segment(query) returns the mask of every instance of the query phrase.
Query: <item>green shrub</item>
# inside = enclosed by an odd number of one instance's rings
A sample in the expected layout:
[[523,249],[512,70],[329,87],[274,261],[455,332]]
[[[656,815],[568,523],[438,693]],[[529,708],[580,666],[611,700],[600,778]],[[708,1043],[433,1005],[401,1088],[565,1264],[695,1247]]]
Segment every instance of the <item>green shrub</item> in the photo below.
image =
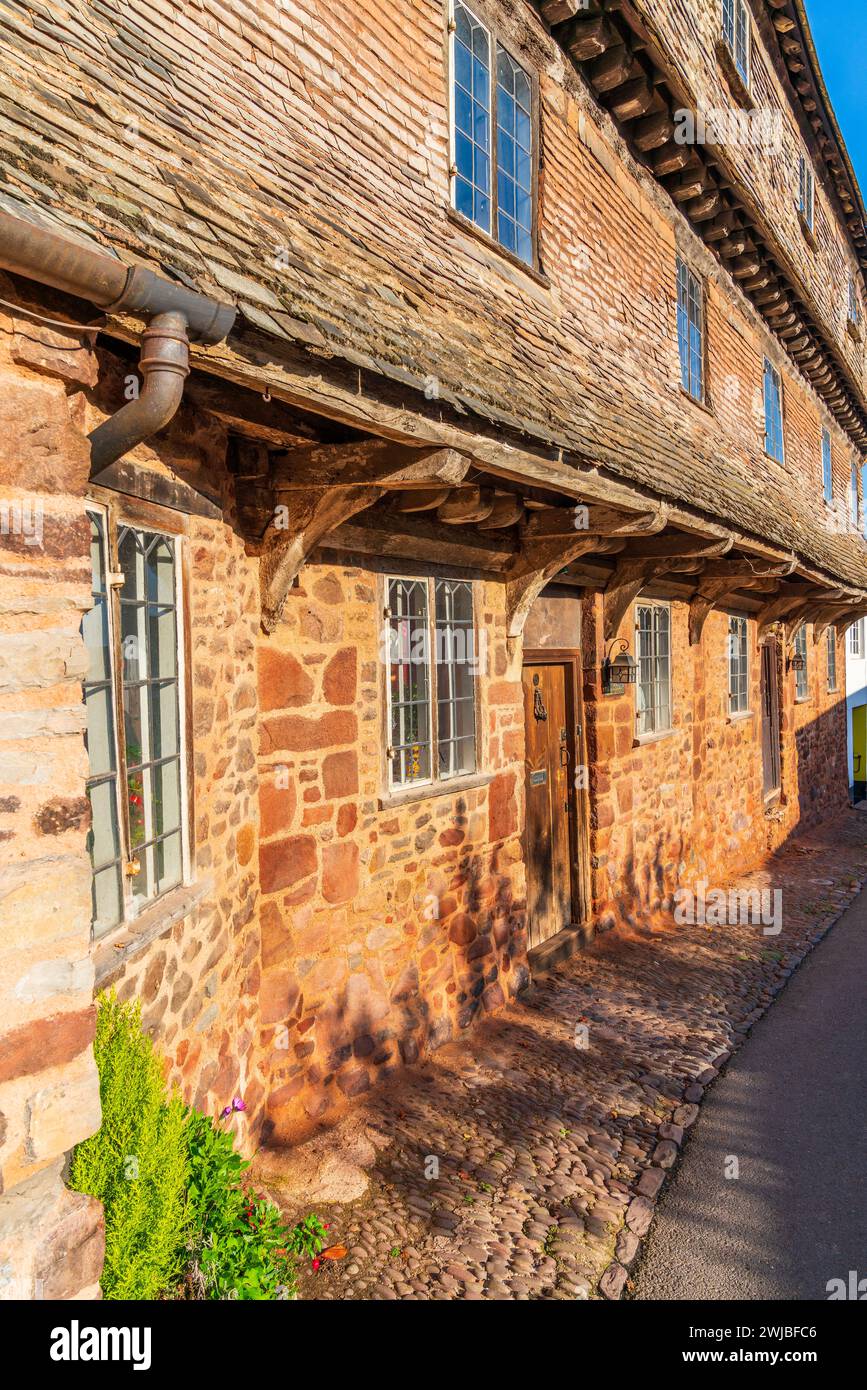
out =
[[120,1004],[113,992],[99,997],[94,1051],[100,1078],[102,1124],[98,1133],[75,1147],[70,1172],[70,1187],[98,1198],[104,1204],[106,1252],[101,1285],[105,1299],[150,1299],[182,1292],[193,1298],[259,1300],[286,1298],[295,1291],[295,1259],[314,1258],[325,1243],[325,1229],[314,1214],[292,1228],[285,1225],[276,1206],[265,1198],[244,1191],[243,1176],[250,1165],[234,1150],[234,1137],[211,1118],[167,1096],[160,1059],[142,1030],[140,1003]]
[[119,1003],[114,992],[99,998],[94,1049],[100,1080],[102,1123],[99,1132],[75,1148],[69,1178],[71,1188],[98,1198],[104,1204],[106,1251],[101,1286],[106,1299],[154,1299],[177,1285],[183,1269],[191,1216],[187,1195],[188,1165],[184,1107],[178,1098],[167,1099],[160,1060],[141,1028],[140,1003]]

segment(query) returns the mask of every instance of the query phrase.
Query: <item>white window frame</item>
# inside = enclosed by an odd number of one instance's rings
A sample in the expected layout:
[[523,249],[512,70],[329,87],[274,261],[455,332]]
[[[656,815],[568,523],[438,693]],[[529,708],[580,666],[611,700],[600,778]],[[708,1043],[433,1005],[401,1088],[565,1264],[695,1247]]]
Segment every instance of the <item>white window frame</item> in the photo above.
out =
[[[764,453],[778,463],[784,464],[786,455],[785,444],[785,423],[783,385],[781,374],[766,356],[763,363],[763,398],[765,419],[764,424]],[[772,453],[768,446],[770,437],[768,407],[768,400],[766,384],[769,372],[775,385],[778,403],[778,407],[780,431],[780,455]]]
[[837,630],[835,625],[829,625],[826,632],[828,681],[827,686],[828,693],[838,692],[837,666]]
[[[676,257],[676,305],[677,321],[676,325],[682,389],[694,400],[704,404],[706,395],[705,334],[705,313],[703,284],[684,257],[678,253]],[[691,330],[693,326],[697,327],[699,336],[699,391],[693,389],[694,384],[691,341]],[[680,331],[681,313],[685,315],[687,331],[685,346],[686,352],[686,361],[684,361],[684,342]],[[690,294],[697,308],[698,321],[695,326],[689,312]],[[681,303],[682,280],[686,301],[685,308]]]
[[[100,942],[149,911],[169,894],[191,882],[190,798],[188,781],[187,674],[183,575],[185,538],[175,530],[162,526],[155,520],[132,516],[89,497],[86,501],[86,512],[101,518],[107,591],[107,629],[111,668],[110,700],[111,704],[116,812],[119,842],[121,916],[116,923],[109,924],[97,933],[95,919],[90,926],[94,940]],[[124,798],[127,785],[127,763],[125,741],[121,736],[125,729],[123,705],[123,645],[118,624],[120,576],[113,567],[117,553],[117,535],[122,528],[161,536],[172,543],[174,554],[174,607],[176,622],[176,656],[178,715],[178,763],[181,870],[179,881],[145,899],[136,897],[133,892],[133,875],[127,874],[126,865],[136,859],[131,844],[127,807]],[[88,770],[87,783],[104,780],[101,773],[92,778]]]
[[[736,70],[745,87],[749,90],[751,82],[751,56],[752,34],[749,10],[745,0],[723,0],[722,9],[722,36],[730,53]],[[742,24],[744,39],[744,62],[742,66],[738,56],[738,32],[739,20]]]
[[806,225],[811,232],[814,230],[815,208],[815,181],[812,166],[804,153],[799,156],[799,184],[798,209]]
[[821,454],[822,458],[822,485],[824,502],[829,506],[833,504],[833,452],[830,431],[827,427],[823,427],[822,432]]
[[[507,43],[503,42],[499,28],[487,17],[484,7],[460,0],[461,5],[476,25],[483,29],[488,39],[489,61],[487,108],[489,131],[487,152],[489,172],[488,197],[490,218],[488,227],[460,210],[457,205],[458,174],[457,170],[456,71],[455,48],[456,37],[455,0],[448,0],[448,87],[450,174],[450,206],[457,215],[474,226],[503,252],[521,265],[534,270],[538,269],[538,205],[539,111],[537,76],[515,57]],[[529,259],[500,239],[499,218],[499,179],[500,159],[498,151],[499,88],[498,77],[498,60],[501,49],[526,76],[530,92],[530,180],[529,193],[531,218],[529,231],[530,243]]]
[[793,646],[794,653],[803,656],[805,664],[803,670],[795,670],[795,703],[803,703],[809,699],[809,658],[806,627],[806,623],[802,623],[797,630],[794,637]]
[[[634,620],[634,648],[637,665],[636,678],[636,735],[639,740],[651,738],[671,731],[673,726],[673,682],[672,675],[673,665],[671,604],[655,600],[642,600],[635,605]],[[653,613],[663,611],[667,613],[668,620],[667,687],[668,723],[661,724],[656,698],[656,680],[652,682],[653,697],[649,706],[640,711],[638,705],[638,693],[642,685],[641,676],[641,655],[639,646],[640,632],[640,614],[642,610],[649,610]],[[658,663],[659,658],[655,620],[652,620],[650,629],[653,638],[651,659]],[[647,726],[648,715],[653,727],[642,727],[642,716]]]
[[851,656],[857,659],[863,658],[863,619],[858,618],[849,628],[848,649]]
[[[439,769],[438,694],[438,670],[436,640],[436,584],[443,581],[466,584],[470,587],[472,606],[472,626],[474,649],[478,661],[479,621],[477,584],[464,576],[389,572],[384,575],[382,583],[383,641],[382,645],[385,687],[385,717],[384,740],[386,774],[385,783],[389,793],[410,794],[415,790],[459,785],[464,779],[477,777],[481,772],[480,682],[478,669],[473,671],[473,737],[474,767],[443,776]],[[389,598],[389,587],[392,581],[424,585],[427,605],[427,661],[428,745],[430,752],[430,776],[400,781],[395,778],[396,756],[391,742],[392,722],[391,671],[391,638]]]
[[[750,672],[749,629],[747,616],[733,614],[729,616],[729,624],[727,638],[728,696],[729,715],[733,717],[748,714],[750,710]],[[740,677],[743,673],[743,689]]]

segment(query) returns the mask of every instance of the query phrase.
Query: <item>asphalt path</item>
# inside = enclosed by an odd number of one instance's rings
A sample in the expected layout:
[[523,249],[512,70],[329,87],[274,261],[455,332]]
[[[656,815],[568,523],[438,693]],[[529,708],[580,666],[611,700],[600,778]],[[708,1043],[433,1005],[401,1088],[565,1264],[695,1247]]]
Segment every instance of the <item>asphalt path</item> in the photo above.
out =
[[680,1299],[729,1300],[826,1300],[831,1280],[865,1280],[861,1295],[867,1298],[867,889],[798,969],[706,1096],[675,1175],[662,1196],[634,1276],[634,1298],[645,1300]]

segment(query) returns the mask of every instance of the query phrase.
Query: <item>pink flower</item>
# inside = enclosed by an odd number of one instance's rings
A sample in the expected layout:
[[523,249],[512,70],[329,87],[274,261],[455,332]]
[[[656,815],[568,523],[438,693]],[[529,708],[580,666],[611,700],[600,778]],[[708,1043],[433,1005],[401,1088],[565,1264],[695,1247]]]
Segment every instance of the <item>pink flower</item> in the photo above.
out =
[[312,1269],[315,1273],[320,1268],[321,1262],[320,1258],[314,1258],[312,1262]]
[[245,1103],[241,1097],[236,1097],[232,1103],[231,1110],[243,1112],[247,1109]]

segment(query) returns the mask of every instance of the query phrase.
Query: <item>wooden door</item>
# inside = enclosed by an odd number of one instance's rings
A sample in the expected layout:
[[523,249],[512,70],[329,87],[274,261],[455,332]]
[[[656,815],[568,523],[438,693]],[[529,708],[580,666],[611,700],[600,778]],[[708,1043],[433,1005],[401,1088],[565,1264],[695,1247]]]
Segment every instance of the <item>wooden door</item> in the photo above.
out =
[[526,743],[526,845],[528,888],[529,947],[537,946],[573,921],[572,864],[575,752],[575,715],[570,680],[571,668],[565,664],[526,664],[523,673]]
[[777,671],[777,653],[775,641],[769,640],[761,645],[761,704],[762,724],[763,788],[766,799],[780,790],[780,728]]

